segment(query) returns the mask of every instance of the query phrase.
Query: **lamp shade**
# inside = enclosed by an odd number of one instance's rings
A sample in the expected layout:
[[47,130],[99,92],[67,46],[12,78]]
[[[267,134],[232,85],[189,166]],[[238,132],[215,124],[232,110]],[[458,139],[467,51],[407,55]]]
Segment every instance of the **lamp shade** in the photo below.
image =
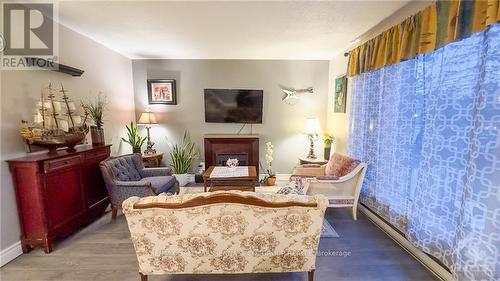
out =
[[305,128],[304,133],[310,135],[318,135],[320,132],[319,120],[316,118],[307,118],[306,120],[306,124]]
[[137,123],[140,124],[144,125],[153,124],[158,124],[155,115],[151,112],[143,112],[140,117]]

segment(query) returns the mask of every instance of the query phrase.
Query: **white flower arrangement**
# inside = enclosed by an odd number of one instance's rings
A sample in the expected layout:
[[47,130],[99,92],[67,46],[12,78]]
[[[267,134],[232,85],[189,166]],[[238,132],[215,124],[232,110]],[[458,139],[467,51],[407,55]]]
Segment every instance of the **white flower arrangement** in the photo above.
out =
[[268,168],[267,170],[268,174],[269,175],[267,176],[272,178],[276,176],[272,170],[272,163],[274,159],[273,156],[273,151],[274,147],[272,143],[271,142],[267,142],[266,145],[266,153],[265,157]]
[[235,158],[233,159],[229,158],[226,162],[226,166],[230,168],[234,168],[238,166],[239,165],[238,161],[239,160]]

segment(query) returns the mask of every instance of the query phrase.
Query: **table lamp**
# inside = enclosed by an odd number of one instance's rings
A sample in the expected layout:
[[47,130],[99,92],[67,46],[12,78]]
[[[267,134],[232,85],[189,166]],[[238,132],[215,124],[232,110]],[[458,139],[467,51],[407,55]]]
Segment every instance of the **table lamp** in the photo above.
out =
[[306,124],[304,133],[307,134],[310,142],[310,146],[309,151],[307,158],[315,159],[316,157],[314,153],[314,141],[318,139],[318,136],[320,132],[320,128],[318,119],[316,118],[307,118],[306,120]]
[[150,125],[158,124],[156,118],[154,114],[148,110],[145,111],[147,112],[143,112],[140,117],[137,123],[140,125],[146,125],[147,133],[147,147],[143,153],[147,155],[156,154],[156,150],[152,148],[155,142],[151,142],[150,135],[150,130],[151,126]]

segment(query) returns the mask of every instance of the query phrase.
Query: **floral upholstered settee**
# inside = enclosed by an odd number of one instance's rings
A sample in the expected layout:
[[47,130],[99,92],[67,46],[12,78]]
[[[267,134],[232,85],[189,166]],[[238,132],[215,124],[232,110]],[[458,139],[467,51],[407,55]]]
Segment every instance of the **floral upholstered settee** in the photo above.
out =
[[138,260],[141,280],[147,280],[147,275],[172,274],[220,274],[282,272],[308,272],[309,280],[313,280],[317,250],[327,201],[322,195],[308,196],[289,196],[236,191],[218,191],[209,193],[147,197],[143,198],[132,197],[123,202],[123,211],[126,217]]

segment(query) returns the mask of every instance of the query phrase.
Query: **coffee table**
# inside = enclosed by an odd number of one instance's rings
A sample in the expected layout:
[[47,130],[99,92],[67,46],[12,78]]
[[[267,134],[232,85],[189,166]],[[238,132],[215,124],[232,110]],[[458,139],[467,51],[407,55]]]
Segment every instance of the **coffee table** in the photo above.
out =
[[255,187],[258,183],[258,177],[257,172],[255,166],[248,166],[248,176],[238,177],[229,177],[217,178],[209,177],[214,169],[214,166],[210,166],[203,174],[204,184],[204,191],[227,190],[248,190],[255,191]]

